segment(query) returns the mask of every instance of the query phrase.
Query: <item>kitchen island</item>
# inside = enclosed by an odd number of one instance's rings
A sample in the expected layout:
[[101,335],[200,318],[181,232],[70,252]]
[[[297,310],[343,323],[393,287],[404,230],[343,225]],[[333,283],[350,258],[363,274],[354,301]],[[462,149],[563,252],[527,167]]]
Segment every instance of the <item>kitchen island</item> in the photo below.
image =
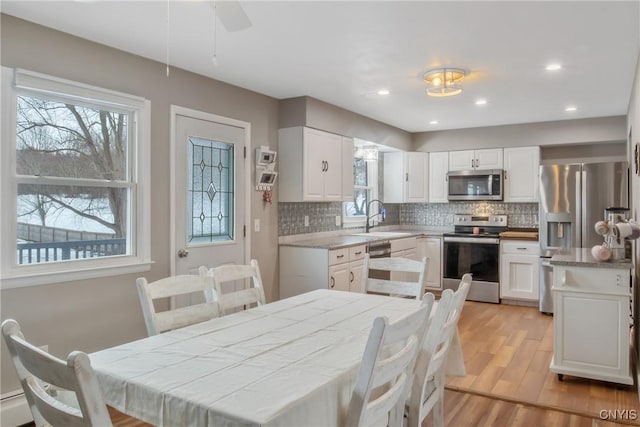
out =
[[558,374],[558,378],[562,381],[564,375],[569,375],[631,385],[633,381],[630,359],[630,335],[633,322],[631,272],[634,264],[629,260],[598,261],[592,256],[589,248],[575,248],[555,254],[550,261],[553,269],[554,325],[554,355],[550,365],[551,371]]

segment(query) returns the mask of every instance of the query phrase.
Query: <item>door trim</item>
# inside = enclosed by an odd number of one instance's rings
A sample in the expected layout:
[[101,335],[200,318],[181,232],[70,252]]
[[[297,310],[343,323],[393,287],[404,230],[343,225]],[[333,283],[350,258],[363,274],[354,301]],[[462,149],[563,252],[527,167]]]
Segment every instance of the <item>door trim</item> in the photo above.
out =
[[[214,114],[175,105],[170,105],[170,275],[176,275],[176,260],[175,256],[177,249],[175,238],[176,229],[175,224],[176,211],[174,182],[176,177],[175,151],[177,142],[175,136],[178,115],[238,127],[244,129],[244,146],[248,153],[250,153],[251,141],[251,123]],[[250,223],[251,213],[251,174],[250,161],[251,155],[249,154],[243,158],[245,173],[244,175],[245,185],[244,191],[245,195],[245,212],[242,225],[246,227]],[[244,260],[246,264],[251,257],[251,234],[247,231],[246,235],[243,240],[245,246],[244,255]],[[242,234],[242,229],[238,229],[238,234]]]

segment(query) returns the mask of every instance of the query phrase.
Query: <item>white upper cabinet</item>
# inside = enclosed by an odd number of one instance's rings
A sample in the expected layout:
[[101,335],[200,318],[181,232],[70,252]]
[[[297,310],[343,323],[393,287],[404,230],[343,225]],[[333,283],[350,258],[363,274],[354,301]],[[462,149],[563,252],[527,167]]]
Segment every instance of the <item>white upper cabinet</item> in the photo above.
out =
[[439,203],[448,202],[448,188],[447,173],[449,170],[449,152],[434,152],[429,154],[429,164],[428,168],[429,172],[428,186],[429,190],[428,195],[428,201],[431,203]]
[[[293,127],[279,130],[279,200],[285,202],[318,201],[343,201],[343,191],[348,193],[345,197],[353,197],[353,177],[351,168],[353,164],[353,140],[339,135],[305,127]],[[348,177],[343,177],[347,169],[345,162],[349,165],[349,172]]]
[[354,193],[355,171],[353,156],[354,152],[354,142],[353,138],[347,137],[342,137],[342,161],[343,165],[342,172],[342,200],[347,201],[353,201]]
[[503,169],[503,149],[499,148],[497,149],[489,149],[471,150],[453,151],[449,152],[449,171],[458,171],[475,169],[479,169],[483,170],[488,169]]
[[505,171],[504,182],[504,202],[538,202],[539,198],[538,180],[540,157],[540,152],[539,147],[534,147],[504,148],[504,167]]
[[384,177],[383,194],[384,202],[389,203],[404,203],[408,202],[423,203],[428,202],[428,154],[423,152],[389,152],[384,154]]

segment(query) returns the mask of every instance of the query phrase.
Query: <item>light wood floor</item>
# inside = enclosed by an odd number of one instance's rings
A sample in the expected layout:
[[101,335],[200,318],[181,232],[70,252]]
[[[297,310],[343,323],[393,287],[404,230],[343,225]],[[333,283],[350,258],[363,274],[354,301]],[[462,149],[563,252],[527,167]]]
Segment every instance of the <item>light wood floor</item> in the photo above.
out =
[[[445,425],[454,427],[477,426],[507,426],[511,427],[526,426],[585,426],[640,425],[640,405],[635,387],[626,386],[565,376],[561,383],[548,369],[552,355],[553,317],[541,314],[536,308],[498,304],[466,302],[459,325],[459,329],[465,360],[467,377],[448,377],[445,401]],[[141,427],[147,425],[112,410],[113,424],[119,427]],[[603,411],[620,411],[617,420],[602,421],[599,413]],[[423,426],[432,426],[429,416]]]
[[[497,304],[466,302],[459,324],[459,329],[467,372],[467,377],[448,378],[447,385],[448,390],[467,391],[483,396],[503,398],[544,408],[555,409],[599,419],[600,410],[635,410],[640,418],[640,405],[635,387],[565,376],[563,381],[559,381],[556,375],[548,371],[553,349],[553,317],[542,314],[535,308]],[[634,421],[639,426],[640,421]]]

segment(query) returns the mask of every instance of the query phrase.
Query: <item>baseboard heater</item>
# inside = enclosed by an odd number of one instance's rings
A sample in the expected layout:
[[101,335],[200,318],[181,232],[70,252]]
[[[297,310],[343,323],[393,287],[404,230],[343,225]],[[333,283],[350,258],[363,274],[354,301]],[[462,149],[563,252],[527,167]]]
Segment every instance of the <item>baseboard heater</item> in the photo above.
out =
[[22,390],[16,390],[16,391],[5,393],[0,396],[0,425],[8,427],[15,427],[24,425],[33,421],[33,418],[29,409],[28,403]]

